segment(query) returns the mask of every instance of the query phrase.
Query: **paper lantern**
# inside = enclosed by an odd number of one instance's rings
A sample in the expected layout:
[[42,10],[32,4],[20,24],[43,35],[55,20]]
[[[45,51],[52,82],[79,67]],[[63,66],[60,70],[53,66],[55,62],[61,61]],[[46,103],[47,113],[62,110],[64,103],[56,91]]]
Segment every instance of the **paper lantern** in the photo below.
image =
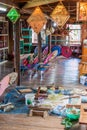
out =
[[87,21],[87,2],[77,2],[77,21]]
[[44,25],[44,23],[45,25],[47,21],[45,17],[45,16],[39,7],[37,7],[32,14],[27,20],[27,21],[31,27],[32,29],[33,27],[33,30],[37,33],[39,33],[43,27]]
[[11,22],[16,23],[17,20],[19,19],[20,15],[17,10],[16,10],[13,6],[7,14],[8,19],[9,18]]
[[61,1],[55,8],[51,14],[52,19],[53,19],[55,23],[56,21],[56,23],[59,27],[63,27],[65,23],[66,23],[70,16],[68,12],[62,3]]

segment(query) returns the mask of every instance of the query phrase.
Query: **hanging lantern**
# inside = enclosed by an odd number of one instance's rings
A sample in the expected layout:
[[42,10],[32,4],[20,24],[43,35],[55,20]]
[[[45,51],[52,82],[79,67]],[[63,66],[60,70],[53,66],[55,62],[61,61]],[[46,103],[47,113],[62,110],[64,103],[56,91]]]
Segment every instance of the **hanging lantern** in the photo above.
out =
[[33,27],[33,30],[37,33],[39,33],[43,27],[46,23],[47,21],[43,13],[39,7],[37,7],[32,14],[27,20],[27,21],[31,27],[32,29]]
[[13,6],[7,14],[8,19],[9,18],[12,23],[17,23],[15,22],[19,19],[20,15],[17,10],[16,10]]
[[77,21],[87,21],[87,2],[77,2]]
[[59,27],[63,27],[65,23],[66,23],[70,16],[68,12],[62,3],[61,1],[55,8],[52,13],[51,16],[54,21],[55,23],[56,21],[56,23]]

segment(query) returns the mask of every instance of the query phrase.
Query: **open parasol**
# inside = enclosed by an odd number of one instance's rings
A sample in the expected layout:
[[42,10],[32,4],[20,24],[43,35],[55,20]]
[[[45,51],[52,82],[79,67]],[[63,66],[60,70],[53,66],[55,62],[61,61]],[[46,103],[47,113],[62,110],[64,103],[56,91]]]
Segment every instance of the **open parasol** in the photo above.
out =
[[0,97],[2,95],[8,86],[9,84],[10,77],[8,75],[6,76],[1,80],[0,85]]

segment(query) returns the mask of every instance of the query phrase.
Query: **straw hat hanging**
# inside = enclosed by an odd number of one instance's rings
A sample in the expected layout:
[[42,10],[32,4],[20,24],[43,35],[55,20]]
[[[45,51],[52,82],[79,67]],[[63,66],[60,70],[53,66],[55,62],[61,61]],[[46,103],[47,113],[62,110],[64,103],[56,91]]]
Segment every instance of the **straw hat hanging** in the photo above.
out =
[[37,33],[39,33],[43,27],[45,23],[46,25],[47,20],[46,20],[45,16],[39,7],[37,7],[31,15],[27,20],[27,21],[31,27],[32,29],[33,27],[33,30]]
[[51,16],[54,22],[55,20],[56,24],[60,27],[63,27],[65,23],[66,23],[70,16],[68,12],[62,2],[59,2],[59,3],[55,8],[51,14]]

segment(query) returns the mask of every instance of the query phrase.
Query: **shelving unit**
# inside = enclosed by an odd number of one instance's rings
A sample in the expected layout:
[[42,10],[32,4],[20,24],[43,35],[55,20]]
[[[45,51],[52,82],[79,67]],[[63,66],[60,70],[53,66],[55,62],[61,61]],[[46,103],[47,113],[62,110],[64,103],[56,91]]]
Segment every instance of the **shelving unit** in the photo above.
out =
[[8,47],[9,37],[8,33],[9,35],[8,30],[8,21],[0,21],[0,64],[1,64],[7,61],[8,51]]
[[32,42],[32,29],[30,28],[22,28],[22,37],[24,40],[24,53],[30,53],[31,52]]

